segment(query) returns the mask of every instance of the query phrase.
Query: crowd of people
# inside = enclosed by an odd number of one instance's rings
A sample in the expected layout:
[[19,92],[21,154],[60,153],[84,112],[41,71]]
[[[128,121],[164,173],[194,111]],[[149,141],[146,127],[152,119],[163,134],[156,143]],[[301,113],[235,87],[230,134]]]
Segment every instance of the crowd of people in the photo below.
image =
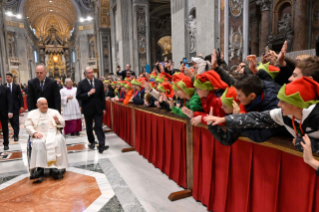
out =
[[[159,62],[155,64],[151,73],[142,73],[138,75],[130,69],[132,65],[128,64],[122,72],[119,66],[115,74],[98,79],[94,77],[94,70],[88,67],[84,72],[85,79],[80,82],[75,86],[71,79],[65,79],[65,88],[59,82],[46,77],[47,73],[43,64],[36,67],[36,78],[28,81],[27,94],[27,101],[29,113],[26,122],[26,127],[33,144],[31,167],[36,169],[31,178],[36,179],[43,175],[43,168],[53,167],[52,176],[57,179],[62,179],[67,163],[65,140],[60,137],[62,127],[65,133],[77,137],[82,129],[82,113],[85,119],[89,148],[94,149],[97,143],[99,152],[102,153],[109,148],[105,143],[105,137],[102,127],[103,116],[106,112],[105,100],[121,102],[125,105],[132,104],[162,109],[180,116],[190,118],[191,125],[205,124],[214,138],[224,145],[231,145],[237,141],[240,136],[245,136],[256,142],[263,142],[277,135],[290,137],[296,149],[303,152],[304,161],[315,169],[319,176],[319,161],[315,160],[312,153],[319,153],[319,56],[301,55],[294,59],[286,57],[287,41],[278,54],[271,50],[263,55],[258,65],[256,55],[250,55],[234,69],[228,69],[221,53],[215,51],[210,55],[192,57],[191,62],[181,61],[180,69],[173,69],[173,63],[169,61]],[[8,150],[8,119],[14,130],[14,140],[18,142],[19,124],[19,109],[23,109],[22,95],[23,91],[12,83],[12,74],[7,74],[7,84],[0,87],[1,105],[0,120],[3,126],[4,144],[4,149]],[[98,140],[96,143],[93,133],[93,122],[96,136]],[[55,146],[52,138],[57,139]],[[61,105],[64,110],[61,117]]]
[[[212,135],[223,145],[231,145],[238,140],[239,136],[245,136],[256,142],[264,142],[275,136],[285,136],[289,137],[297,150],[303,152],[305,162],[312,166],[319,176],[319,161],[315,160],[312,153],[319,153],[319,101],[319,56],[301,55],[294,59],[286,57],[287,47],[286,41],[278,55],[270,50],[263,55],[258,65],[256,55],[250,55],[233,70],[229,70],[223,58],[223,53],[218,53],[214,50],[213,54],[205,57],[201,55],[192,58],[191,64],[182,61],[179,69],[172,69],[168,62],[156,63],[150,74],[143,73],[138,76],[130,72],[130,65],[126,65],[127,71],[118,73],[119,79],[109,78],[104,80],[106,99],[117,102],[121,102],[126,105],[130,103],[147,107],[154,107],[165,110],[184,117],[190,117],[192,125],[204,124],[208,126]],[[222,126],[228,126],[226,131]]]

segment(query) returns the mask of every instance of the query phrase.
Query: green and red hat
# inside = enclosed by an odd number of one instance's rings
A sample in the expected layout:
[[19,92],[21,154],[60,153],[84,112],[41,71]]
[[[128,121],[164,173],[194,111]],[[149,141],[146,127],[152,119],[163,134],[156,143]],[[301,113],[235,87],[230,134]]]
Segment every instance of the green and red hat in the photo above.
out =
[[157,76],[156,81],[157,82],[161,83],[169,81],[172,79],[172,76],[164,72],[161,73]]
[[118,85],[119,83],[120,85],[120,86],[124,87],[126,83],[124,82],[126,81],[119,81]]
[[194,83],[194,87],[199,89],[212,91],[214,90],[221,89],[225,90],[228,86],[225,82],[221,80],[220,76],[213,70],[209,71],[207,71],[203,73],[196,76]]
[[233,108],[233,101],[236,101],[234,102],[239,103],[239,100],[237,98],[237,93],[235,87],[229,87],[231,88],[226,88],[226,89],[221,97],[221,101],[226,105],[232,108]]
[[175,73],[172,77],[172,83],[174,91],[177,91],[178,90],[177,86],[176,86],[178,82],[182,80],[185,76],[182,72],[179,72]]
[[104,83],[109,83],[110,85],[110,81],[108,80],[104,80],[103,83],[106,84]]
[[257,68],[257,70],[263,70],[269,74],[272,78],[273,79],[279,74],[280,70],[281,69],[275,66],[270,65],[270,62],[269,62],[264,64],[260,63],[260,64]]
[[116,80],[115,82],[114,80],[111,84],[112,86],[116,86],[117,84]]
[[179,89],[186,93],[186,94],[190,94],[188,95],[193,96],[194,92],[195,92],[195,88],[194,88],[192,80],[188,77],[187,76],[183,76],[185,77],[176,84],[177,89]]
[[123,80],[127,81],[131,81],[133,79],[129,77],[127,77]]
[[307,77],[302,77],[288,84],[284,84],[280,90],[277,96],[278,99],[302,109],[307,108],[311,105],[319,103],[319,84],[315,81]]
[[155,88],[155,82],[153,81],[151,82],[149,82],[149,85],[152,87],[150,88]]
[[152,79],[156,80],[157,76],[157,73],[153,72],[152,72],[150,76],[150,79]]
[[165,95],[169,98],[173,98],[174,96],[174,92],[172,86],[169,82],[165,82],[161,83],[158,87],[158,90],[164,93],[165,93]]
[[128,81],[124,81],[124,85],[125,83],[124,87],[128,89],[131,89],[131,83]]

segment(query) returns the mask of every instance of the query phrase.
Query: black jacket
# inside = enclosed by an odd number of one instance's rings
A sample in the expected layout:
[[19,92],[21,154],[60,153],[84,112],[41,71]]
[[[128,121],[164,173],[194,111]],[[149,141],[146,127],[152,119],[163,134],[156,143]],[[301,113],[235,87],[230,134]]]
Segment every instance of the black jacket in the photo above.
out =
[[42,91],[40,86],[40,82],[38,78],[32,79],[28,81],[28,87],[27,100],[28,110],[30,111],[37,108],[36,106],[38,98],[43,97],[47,99],[48,105],[49,108],[58,110],[61,114],[61,101],[60,90],[58,86],[56,81],[52,79],[47,77],[45,80],[43,91]]
[[144,100],[145,90],[144,88],[143,90],[138,92],[138,93],[133,99],[133,103],[137,105],[142,105],[144,104]]
[[105,96],[104,91],[104,86],[102,81],[98,79],[94,78],[94,87],[96,91],[95,93],[90,96],[89,97],[88,93],[91,89],[91,86],[87,78],[78,83],[78,85],[76,98],[80,101],[81,101],[82,113],[85,115],[92,115],[95,113],[103,115],[103,110],[106,110]]
[[[263,130],[247,129],[245,130],[228,128],[225,133],[219,126],[214,126],[210,125],[209,130],[214,137],[223,145],[231,145],[236,142],[241,135],[250,139],[256,142],[263,142],[270,139],[271,137],[281,135],[287,135],[287,130],[283,127],[276,129],[261,129]],[[258,110],[261,111],[271,110],[272,109],[277,108],[278,101],[277,96],[279,90],[279,86],[272,81],[263,81],[264,87],[264,98],[258,107]]]
[[1,109],[0,115],[3,117],[8,117],[8,113],[13,113],[13,108],[12,97],[9,88],[4,85],[0,85],[0,111]]
[[[127,76],[127,70],[122,70],[121,72],[117,72],[117,75],[122,77],[122,81],[123,79],[124,81]],[[134,71],[132,71],[130,69],[129,73],[132,75],[130,76],[136,76]]]
[[[19,109],[22,107],[24,107],[24,102],[23,97],[22,95],[20,86],[17,84],[12,83],[12,92],[11,92],[13,104],[13,109],[14,113],[19,113]],[[8,83],[6,83],[6,86],[8,86]]]

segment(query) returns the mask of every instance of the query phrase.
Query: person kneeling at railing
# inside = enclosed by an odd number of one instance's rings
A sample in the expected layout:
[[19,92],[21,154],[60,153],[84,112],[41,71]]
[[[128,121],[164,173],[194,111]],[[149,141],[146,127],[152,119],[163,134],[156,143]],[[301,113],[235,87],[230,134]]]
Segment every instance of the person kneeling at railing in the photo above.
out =
[[244,129],[264,129],[277,128],[283,125],[294,138],[293,143],[298,151],[303,151],[303,148],[301,144],[302,140],[302,136],[306,134],[310,137],[312,149],[313,152],[319,152],[319,97],[319,84],[310,78],[303,77],[283,86],[282,87],[277,96],[280,101],[279,101],[278,105],[280,108],[262,112],[250,112],[245,114],[235,115],[229,115],[222,118],[213,116],[209,116],[204,120],[213,122],[212,126],[225,123],[228,128]]

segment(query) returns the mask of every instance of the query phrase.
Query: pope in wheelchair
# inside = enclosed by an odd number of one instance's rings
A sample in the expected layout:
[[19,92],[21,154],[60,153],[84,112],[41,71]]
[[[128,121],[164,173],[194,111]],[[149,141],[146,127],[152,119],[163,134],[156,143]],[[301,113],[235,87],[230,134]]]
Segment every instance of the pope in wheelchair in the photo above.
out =
[[65,121],[57,110],[51,109],[48,108],[48,104],[46,98],[39,98],[37,101],[37,105],[38,109],[33,110],[29,112],[27,118],[25,122],[26,132],[30,135],[31,147],[32,147],[31,158],[29,162],[31,173],[30,179],[36,179],[41,178],[41,182],[44,175],[44,169],[50,169],[50,175],[55,179],[62,179],[65,172],[65,170],[68,166],[68,158],[66,144],[65,139],[60,131],[65,125]]

